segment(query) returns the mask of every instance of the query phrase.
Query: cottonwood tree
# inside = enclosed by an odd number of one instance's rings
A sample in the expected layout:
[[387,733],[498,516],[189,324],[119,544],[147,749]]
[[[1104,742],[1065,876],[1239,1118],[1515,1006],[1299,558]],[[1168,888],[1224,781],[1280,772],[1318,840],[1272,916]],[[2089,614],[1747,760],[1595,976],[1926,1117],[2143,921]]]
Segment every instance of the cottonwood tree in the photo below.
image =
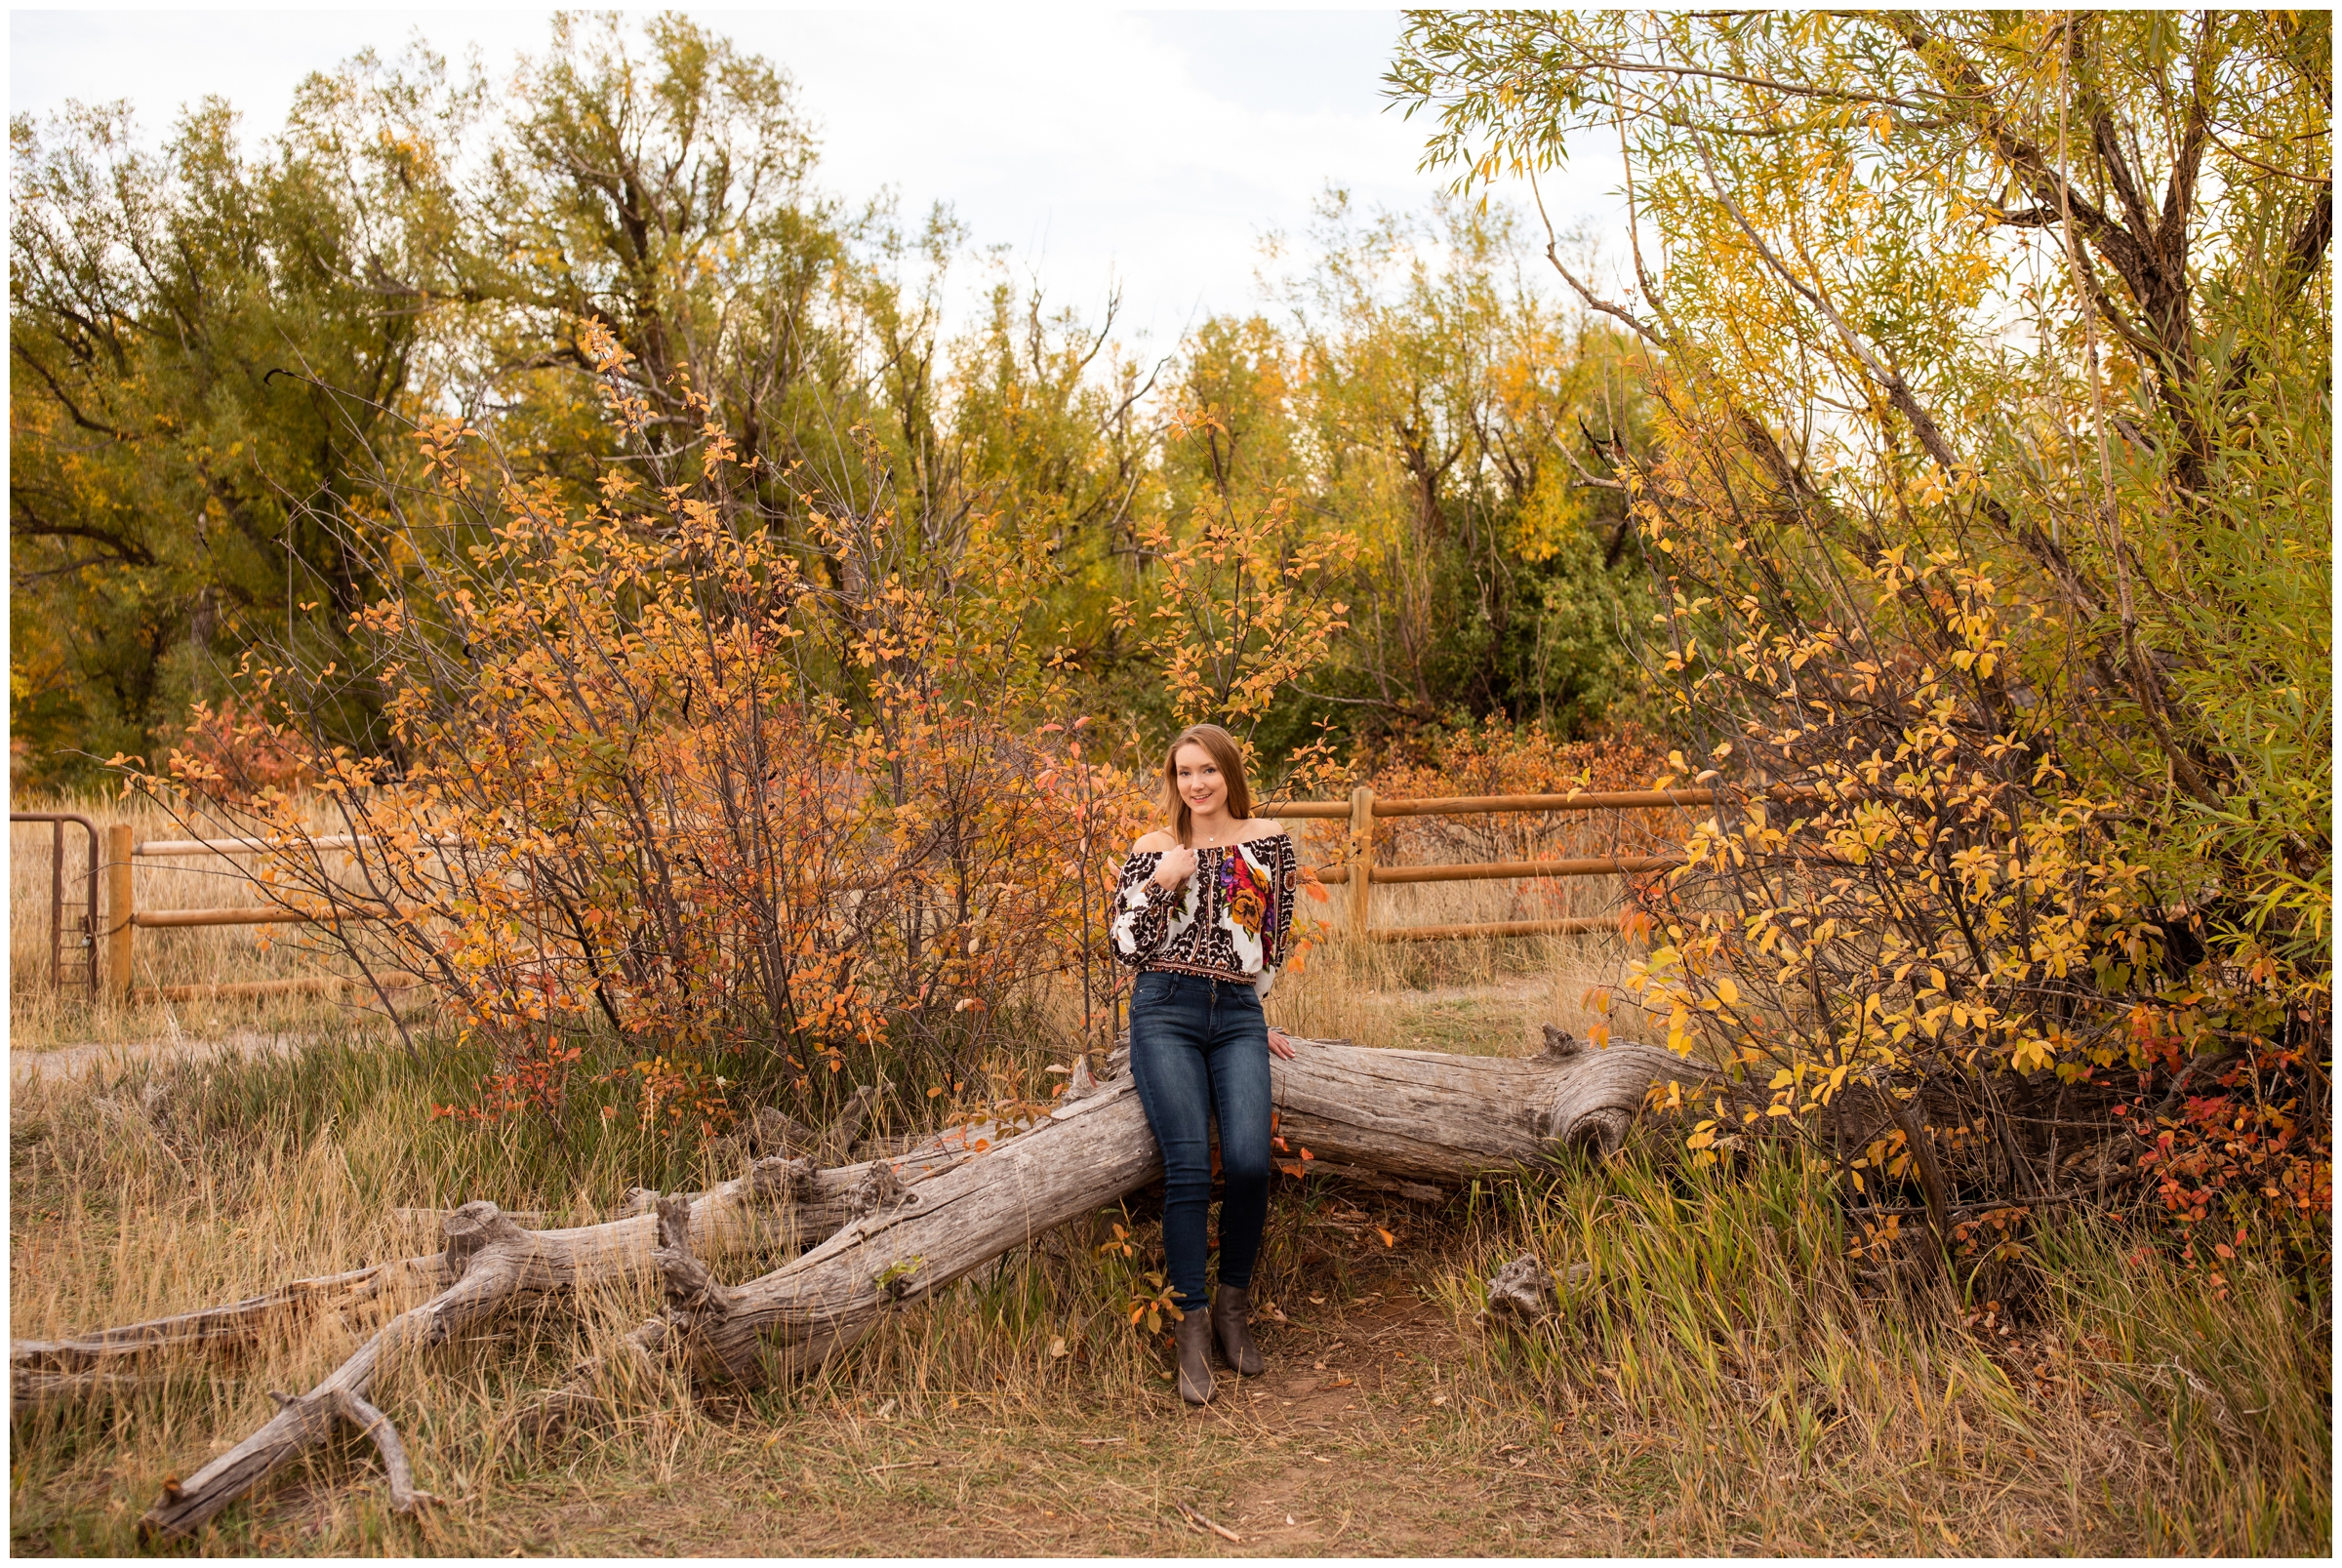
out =
[[1627,682],[1612,619],[1635,599],[1640,564],[1611,482],[1597,476],[1599,447],[1639,426],[1637,376],[1619,362],[1610,329],[1537,284],[1525,233],[1511,209],[1442,201],[1425,215],[1358,215],[1340,191],[1320,205],[1312,263],[1284,289],[1302,374],[1300,418],[1324,486],[1320,503],[1359,530],[1376,565],[1347,666],[1353,684],[1369,680],[1382,713],[1424,724],[1453,707],[1577,728],[1596,717]]

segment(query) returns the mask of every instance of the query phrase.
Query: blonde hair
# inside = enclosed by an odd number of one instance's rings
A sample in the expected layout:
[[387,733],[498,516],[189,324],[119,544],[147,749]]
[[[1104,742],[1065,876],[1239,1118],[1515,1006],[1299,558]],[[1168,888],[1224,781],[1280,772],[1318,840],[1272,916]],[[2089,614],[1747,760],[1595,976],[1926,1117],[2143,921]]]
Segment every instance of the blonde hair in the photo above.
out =
[[1192,835],[1192,810],[1178,787],[1177,754],[1186,745],[1194,744],[1206,749],[1228,784],[1227,808],[1232,819],[1240,822],[1251,819],[1251,802],[1241,750],[1233,737],[1220,725],[1203,723],[1189,726],[1174,739],[1165,754],[1163,769],[1163,805],[1179,844],[1189,845]]

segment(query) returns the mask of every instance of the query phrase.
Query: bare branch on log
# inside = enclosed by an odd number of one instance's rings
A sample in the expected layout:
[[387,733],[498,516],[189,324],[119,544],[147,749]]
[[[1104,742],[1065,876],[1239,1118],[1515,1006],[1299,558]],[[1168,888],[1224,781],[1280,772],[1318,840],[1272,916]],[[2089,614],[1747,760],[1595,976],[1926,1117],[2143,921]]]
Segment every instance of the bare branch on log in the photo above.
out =
[[412,1470],[402,1443],[392,1424],[383,1413],[352,1390],[342,1389],[338,1397],[340,1412],[362,1431],[376,1446],[384,1467],[393,1511],[410,1516],[440,1500],[431,1495],[414,1487]]

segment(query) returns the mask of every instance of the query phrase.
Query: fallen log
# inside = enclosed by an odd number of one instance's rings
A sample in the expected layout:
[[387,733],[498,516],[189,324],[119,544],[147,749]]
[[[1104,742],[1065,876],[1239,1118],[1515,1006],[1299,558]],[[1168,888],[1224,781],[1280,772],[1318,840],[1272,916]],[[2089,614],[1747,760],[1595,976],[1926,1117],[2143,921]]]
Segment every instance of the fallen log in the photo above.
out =
[[[1101,1084],[1081,1065],[1063,1105],[1032,1129],[977,1154],[960,1146],[817,1174],[805,1160],[776,1155],[709,1194],[662,1197],[647,1214],[575,1230],[525,1231],[485,1201],[450,1215],[438,1295],[396,1317],[307,1395],[281,1398],[278,1416],[182,1483],[173,1478],[143,1523],[162,1536],[185,1535],[329,1435],[340,1418],[363,1425],[392,1467],[395,1502],[408,1507],[418,1495],[389,1421],[363,1399],[389,1361],[525,1304],[635,1272],[647,1260],[662,1275],[665,1309],[626,1337],[613,1356],[584,1363],[539,1409],[555,1417],[587,1401],[601,1379],[665,1363],[685,1368],[697,1386],[748,1386],[806,1373],[860,1342],[898,1307],[923,1300],[1013,1248],[1128,1194],[1160,1175],[1160,1160],[1127,1073]],[[1453,1186],[1473,1178],[1551,1164],[1573,1147],[1614,1148],[1656,1080],[1701,1076],[1696,1063],[1628,1042],[1593,1051],[1549,1028],[1547,1052],[1534,1059],[1474,1058],[1303,1041],[1296,1060],[1272,1064],[1272,1087],[1284,1138],[1333,1161],[1411,1184]],[[817,1204],[842,1215],[832,1233],[784,1266],[736,1286],[721,1282],[707,1265],[768,1222],[811,1239]]]
[[[14,1340],[11,1346],[11,1397],[20,1405],[83,1397],[101,1390],[139,1386],[186,1357],[231,1354],[328,1315],[354,1329],[382,1307],[446,1289],[456,1279],[444,1251],[297,1281],[246,1300],[58,1341]],[[876,1183],[914,1181],[971,1156],[967,1139],[936,1138],[895,1158],[816,1171],[803,1158],[772,1157],[753,1162],[745,1176],[693,1197],[692,1244],[707,1257],[725,1257],[755,1247],[790,1248],[811,1245],[869,1209]],[[647,1204],[637,1203],[618,1219],[587,1226],[526,1231],[556,1255],[574,1259],[582,1283],[596,1285],[641,1278],[656,1267],[657,1223]]]
[[1639,1042],[1621,1041],[1595,1049],[1548,1025],[1544,1051],[1534,1058],[1487,1058],[1403,1050],[1372,1050],[1323,1041],[1293,1061],[1272,1063],[1272,1090],[1282,1137],[1328,1160],[1364,1167],[1387,1177],[1451,1186],[1475,1176],[1519,1165],[1549,1164],[1561,1147],[1616,1151],[1654,1082],[1704,1078],[1705,1065]]
[[265,1426],[184,1482],[167,1477],[161,1499],[142,1519],[143,1527],[168,1537],[189,1533],[263,1478],[328,1438],[338,1416],[360,1420],[386,1454],[398,1456],[391,1471],[394,1488],[413,1493],[402,1447],[387,1420],[364,1402],[364,1393],[394,1356],[412,1343],[434,1346],[527,1298],[545,1294],[575,1280],[577,1261],[541,1245],[547,1232],[524,1232],[488,1202],[466,1204],[446,1221],[447,1261],[455,1281],[431,1300],[395,1317],[306,1395],[277,1395],[279,1411]]
[[[574,1296],[584,1287],[624,1281],[658,1264],[660,1247],[679,1235],[726,1253],[761,1239],[789,1245],[810,1223],[844,1222],[903,1190],[896,1165],[885,1162],[819,1174],[801,1159],[776,1157],[758,1162],[748,1174],[698,1197],[667,1199],[660,1212],[571,1229],[525,1230],[486,1201],[467,1202],[445,1221],[446,1246],[430,1274],[447,1282],[437,1295],[392,1319],[312,1390],[302,1396],[277,1395],[280,1411],[264,1427],[183,1481],[167,1479],[162,1497],[141,1523],[165,1537],[188,1534],[268,1475],[327,1439],[339,1416],[357,1423],[378,1445],[391,1476],[394,1505],[413,1490],[404,1450],[389,1420],[363,1399],[395,1356],[411,1346],[435,1347],[464,1330],[549,1297]],[[946,1151],[935,1168],[948,1168],[969,1156]]]
[[[684,1359],[700,1382],[749,1385],[803,1374],[868,1334],[894,1307],[921,1299],[1034,1236],[1128,1193],[1159,1174],[1160,1161],[1126,1075],[1052,1114],[1046,1122],[984,1158],[937,1175],[777,1270],[739,1286],[716,1287],[685,1238],[669,1238],[659,1253],[669,1301],[665,1315],[637,1331],[637,1344],[659,1341]],[[1535,1059],[1475,1058],[1303,1041],[1294,1061],[1272,1063],[1272,1093],[1286,1143],[1396,1179],[1454,1185],[1480,1176],[1550,1164],[1568,1148],[1614,1149],[1656,1081],[1700,1075],[1674,1054],[1631,1042],[1595,1051],[1549,1027],[1547,1051]]]

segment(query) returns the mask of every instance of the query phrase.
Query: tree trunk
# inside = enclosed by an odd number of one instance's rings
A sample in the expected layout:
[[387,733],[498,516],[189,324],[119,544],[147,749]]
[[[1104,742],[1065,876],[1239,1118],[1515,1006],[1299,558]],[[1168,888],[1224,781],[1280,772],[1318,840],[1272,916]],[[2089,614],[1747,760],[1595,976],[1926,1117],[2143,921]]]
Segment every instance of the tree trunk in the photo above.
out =
[[[797,1377],[859,1341],[895,1306],[924,1298],[1016,1246],[1137,1188],[1160,1174],[1160,1160],[1126,1074],[1073,1103],[986,1158],[936,1174],[778,1270],[736,1287],[715,1287],[686,1244],[662,1248],[669,1303],[664,1317],[636,1332],[674,1347],[702,1383],[759,1384],[774,1376]],[[1466,1057],[1303,1041],[1295,1061],[1272,1063],[1272,1091],[1286,1146],[1415,1182],[1457,1184],[1475,1176],[1549,1164],[1573,1146],[1615,1149],[1653,1082],[1694,1076],[1684,1059],[1635,1043],[1592,1051],[1549,1026],[1547,1052],[1533,1060]]]

